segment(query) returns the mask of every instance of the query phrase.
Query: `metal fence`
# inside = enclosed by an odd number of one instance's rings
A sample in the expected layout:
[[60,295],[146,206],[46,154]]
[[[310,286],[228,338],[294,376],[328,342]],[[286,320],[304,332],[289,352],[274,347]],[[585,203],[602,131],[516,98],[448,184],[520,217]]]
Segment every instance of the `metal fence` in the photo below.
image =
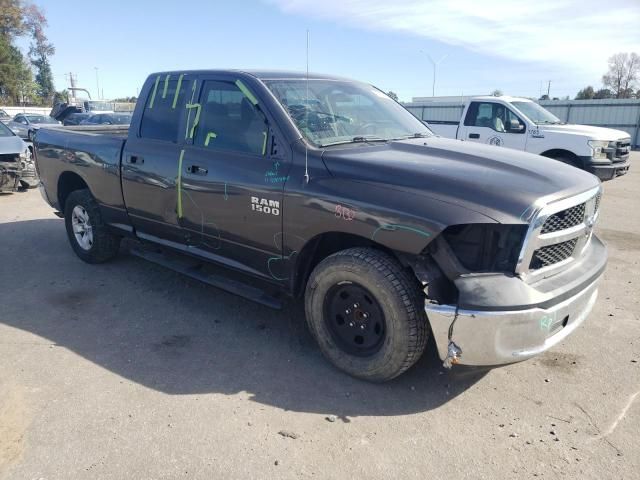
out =
[[[624,131],[630,135],[633,144],[636,148],[640,147],[640,100],[620,99],[604,99],[600,100],[584,100],[540,101],[539,103],[561,120],[567,123],[606,127]],[[434,101],[424,101],[405,103],[405,107],[421,120],[434,123],[443,123],[458,122],[461,117],[467,97],[463,98],[458,97],[449,99],[434,99]]]

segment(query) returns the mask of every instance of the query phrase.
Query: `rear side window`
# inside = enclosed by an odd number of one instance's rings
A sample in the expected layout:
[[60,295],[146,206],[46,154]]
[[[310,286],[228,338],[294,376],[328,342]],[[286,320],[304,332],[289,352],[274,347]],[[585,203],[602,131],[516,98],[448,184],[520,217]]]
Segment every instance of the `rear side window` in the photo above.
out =
[[177,143],[179,136],[178,128],[181,116],[185,110],[186,104],[191,102],[193,98],[193,81],[182,74],[169,74],[156,76],[146,101],[140,127],[140,137]]
[[200,119],[195,130],[194,145],[209,149],[217,149],[261,155],[265,154],[267,134],[266,118],[262,112],[257,106],[257,101],[241,82],[205,81],[202,93],[202,110]]

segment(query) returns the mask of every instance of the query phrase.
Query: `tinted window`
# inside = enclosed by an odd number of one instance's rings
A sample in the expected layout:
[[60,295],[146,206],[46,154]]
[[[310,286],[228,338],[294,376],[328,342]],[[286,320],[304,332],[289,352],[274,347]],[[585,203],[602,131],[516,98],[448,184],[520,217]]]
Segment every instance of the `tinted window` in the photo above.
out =
[[267,130],[266,120],[263,114],[242,91],[239,86],[231,82],[205,81],[202,95],[202,109],[200,119],[195,131],[194,140],[194,145],[206,148],[211,148],[263,155],[266,146]]
[[178,130],[181,116],[185,110],[186,104],[191,102],[193,82],[182,75],[160,75],[155,78],[146,101],[145,107],[141,122],[140,131],[140,137],[169,141],[176,143],[179,137]]

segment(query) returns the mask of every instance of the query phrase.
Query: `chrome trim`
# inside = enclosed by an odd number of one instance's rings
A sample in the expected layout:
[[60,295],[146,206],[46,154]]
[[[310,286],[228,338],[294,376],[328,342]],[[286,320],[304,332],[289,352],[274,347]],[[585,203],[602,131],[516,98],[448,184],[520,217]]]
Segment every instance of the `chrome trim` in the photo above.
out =
[[[525,281],[533,280],[549,276],[561,269],[583,254],[590,242],[593,232],[593,225],[597,220],[599,212],[595,212],[596,196],[602,193],[602,185],[597,186],[580,194],[554,201],[536,209],[533,213],[516,265],[516,274]],[[529,268],[534,252],[539,248],[564,242],[575,238],[578,239],[572,256],[567,259],[552,265],[533,270]],[[540,233],[547,219],[552,215],[585,202],[585,217],[582,223],[571,228],[546,234]],[[587,224],[589,219],[592,219],[591,224]]]
[[599,277],[575,295],[546,309],[538,308],[530,308],[522,310],[496,311],[486,311],[458,309],[453,305],[440,305],[425,303],[425,309],[433,334],[440,358],[444,361],[448,356],[452,343],[456,350],[455,358],[451,363],[466,365],[499,365],[522,361],[546,351],[566,338],[587,318],[597,300]]

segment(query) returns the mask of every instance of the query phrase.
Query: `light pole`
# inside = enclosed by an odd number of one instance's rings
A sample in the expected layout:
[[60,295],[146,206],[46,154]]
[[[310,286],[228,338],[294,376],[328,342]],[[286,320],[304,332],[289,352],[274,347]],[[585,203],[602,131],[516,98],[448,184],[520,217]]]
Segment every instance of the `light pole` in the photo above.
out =
[[435,95],[436,76],[437,66],[449,55],[447,54],[443,55],[439,60],[435,61],[433,59],[430,55],[425,52],[421,50],[422,53],[425,53],[433,67],[433,74],[432,93],[432,97],[436,96]]
[[98,72],[98,67],[94,67],[96,75],[96,81],[97,95],[97,99],[100,99],[99,79]]

